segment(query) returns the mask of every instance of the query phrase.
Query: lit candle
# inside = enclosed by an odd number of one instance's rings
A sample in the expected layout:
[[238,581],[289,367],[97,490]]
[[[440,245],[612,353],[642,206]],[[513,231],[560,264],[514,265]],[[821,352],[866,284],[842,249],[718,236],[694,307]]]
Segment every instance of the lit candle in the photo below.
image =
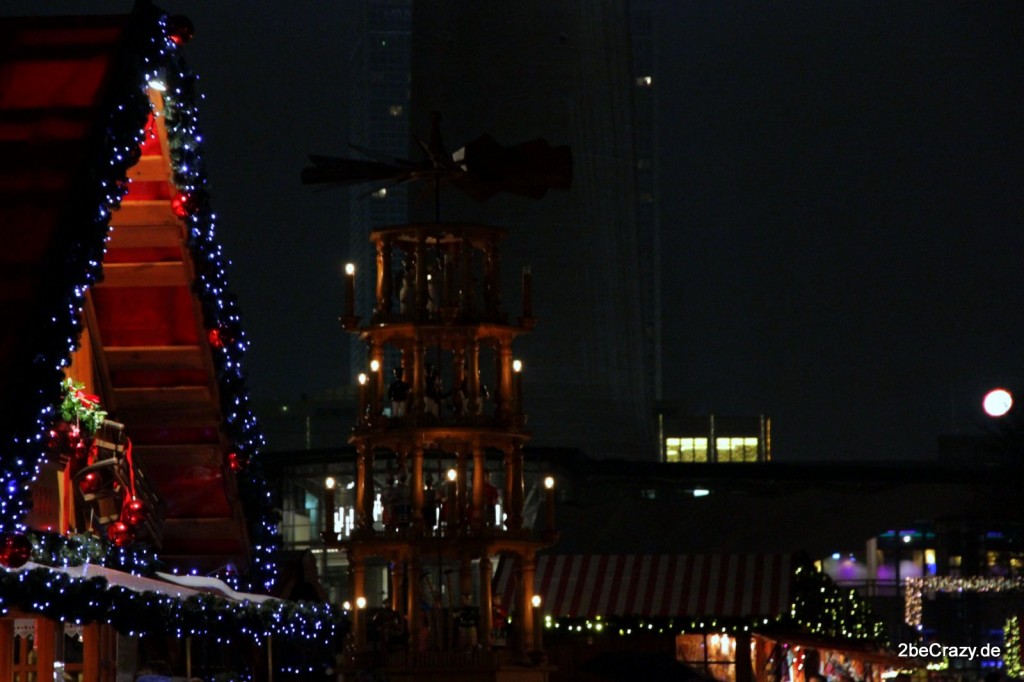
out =
[[380,372],[381,364],[377,359],[373,359],[370,363],[371,370],[369,379],[370,387],[369,393],[370,413],[370,418],[375,418],[382,412],[381,397],[381,393],[382,381]]
[[359,391],[358,404],[360,422],[365,422],[366,417],[367,399],[367,386],[368,376],[364,373],[360,373],[358,376]]
[[335,509],[334,489],[336,482],[334,478],[329,476],[325,480],[324,503],[325,528],[322,536],[325,541],[329,543],[335,539],[334,521]]
[[347,263],[345,267],[346,278],[345,297],[345,317],[354,317],[355,287],[355,267],[353,263]]

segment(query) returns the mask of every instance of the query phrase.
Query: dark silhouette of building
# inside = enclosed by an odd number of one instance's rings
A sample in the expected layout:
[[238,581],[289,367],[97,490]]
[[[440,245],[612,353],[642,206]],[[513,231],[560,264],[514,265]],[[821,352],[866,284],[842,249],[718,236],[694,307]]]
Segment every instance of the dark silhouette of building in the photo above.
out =
[[[539,0],[509,4],[445,2],[414,3],[412,46],[412,127],[417,136],[427,140],[431,112],[441,112],[444,139],[454,149],[486,131],[506,145],[537,137],[572,147],[574,158],[573,190],[533,203],[502,195],[477,205],[457,196],[442,197],[442,219],[486,221],[506,226],[514,236],[504,256],[518,267],[504,269],[506,291],[517,291],[521,264],[530,267],[535,283],[538,338],[524,341],[522,353],[528,401],[533,407],[530,426],[544,445],[571,443],[598,457],[657,457],[653,409],[655,386],[651,353],[646,350],[651,331],[650,278],[640,277],[658,257],[638,224],[636,131],[634,117],[636,78],[631,65],[630,17],[624,2],[552,3]],[[410,197],[411,214],[433,221],[433,204]],[[487,32],[487,40],[480,40],[480,27],[502,27]]]

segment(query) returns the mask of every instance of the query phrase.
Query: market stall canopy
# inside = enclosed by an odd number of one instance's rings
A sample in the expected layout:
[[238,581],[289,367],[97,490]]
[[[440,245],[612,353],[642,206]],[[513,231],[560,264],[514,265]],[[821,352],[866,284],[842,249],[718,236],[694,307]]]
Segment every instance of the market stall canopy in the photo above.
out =
[[[789,611],[794,563],[790,554],[705,555],[678,555],[555,554],[538,556],[533,593],[541,596],[544,613],[557,618],[588,618],[610,616],[663,617],[710,616],[725,618],[774,617]],[[503,606],[511,604],[515,587],[510,561],[501,560],[495,577],[494,594]]]

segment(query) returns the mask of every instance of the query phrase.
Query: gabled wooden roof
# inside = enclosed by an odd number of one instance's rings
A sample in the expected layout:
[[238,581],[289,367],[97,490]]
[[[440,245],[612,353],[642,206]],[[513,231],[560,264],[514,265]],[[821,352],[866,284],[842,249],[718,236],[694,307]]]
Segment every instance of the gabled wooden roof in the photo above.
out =
[[76,216],[87,192],[85,175],[90,165],[92,133],[100,124],[99,118],[111,71],[126,25],[126,18],[94,17],[56,20],[26,19],[0,20],[0,227],[5,248],[0,249],[0,362],[0,394],[5,409],[0,410],[0,417],[7,433],[34,416],[22,407],[33,358],[51,340],[40,337],[50,333],[45,317],[52,313],[54,301],[65,297],[59,271],[67,253],[65,246],[74,239]]
[[[61,366],[79,340],[87,346],[75,362],[92,361],[88,372],[111,418],[124,423],[138,461],[168,505],[161,559],[206,572],[228,565],[244,569],[250,554],[249,529],[231,460],[246,465],[260,439],[247,400],[238,359],[245,346],[213,233],[193,109],[187,100],[192,86],[160,17],[137,16],[1,19],[0,29],[0,235],[6,248],[0,249],[0,347],[0,446],[39,430],[40,407],[57,398]],[[174,88],[175,102],[145,84],[152,77],[185,79]],[[243,494],[260,496],[258,479]],[[187,196],[185,212],[172,205]],[[175,133],[168,134],[168,116],[174,117]],[[119,206],[125,173],[130,182]],[[179,61],[159,63],[169,53]],[[267,538],[257,539],[264,553]]]

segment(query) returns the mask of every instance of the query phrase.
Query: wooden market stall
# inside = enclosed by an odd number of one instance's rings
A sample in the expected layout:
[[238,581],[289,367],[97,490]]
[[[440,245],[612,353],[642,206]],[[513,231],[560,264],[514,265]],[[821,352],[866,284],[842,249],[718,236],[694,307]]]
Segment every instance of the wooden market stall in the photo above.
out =
[[[0,18],[0,230],[5,244],[0,263],[0,480],[0,679],[49,679],[62,667],[66,679],[111,680],[126,659],[118,638],[157,632],[184,642],[210,625],[187,610],[204,604],[198,591],[175,586],[173,598],[160,591],[169,583],[132,576],[155,568],[203,575],[244,576],[261,591],[273,588],[277,538],[265,486],[255,466],[262,438],[250,409],[241,364],[245,344],[210,208],[196,107],[195,78],[180,53],[193,34],[190,22],[141,2],[130,16]],[[218,603],[216,617],[252,630],[256,642],[276,632],[288,639],[281,625],[260,626],[259,599],[243,606]],[[335,615],[276,605],[294,611],[293,622],[335,633]],[[118,568],[100,577],[68,574],[68,566],[84,566]],[[273,667],[255,665],[257,677]]]

